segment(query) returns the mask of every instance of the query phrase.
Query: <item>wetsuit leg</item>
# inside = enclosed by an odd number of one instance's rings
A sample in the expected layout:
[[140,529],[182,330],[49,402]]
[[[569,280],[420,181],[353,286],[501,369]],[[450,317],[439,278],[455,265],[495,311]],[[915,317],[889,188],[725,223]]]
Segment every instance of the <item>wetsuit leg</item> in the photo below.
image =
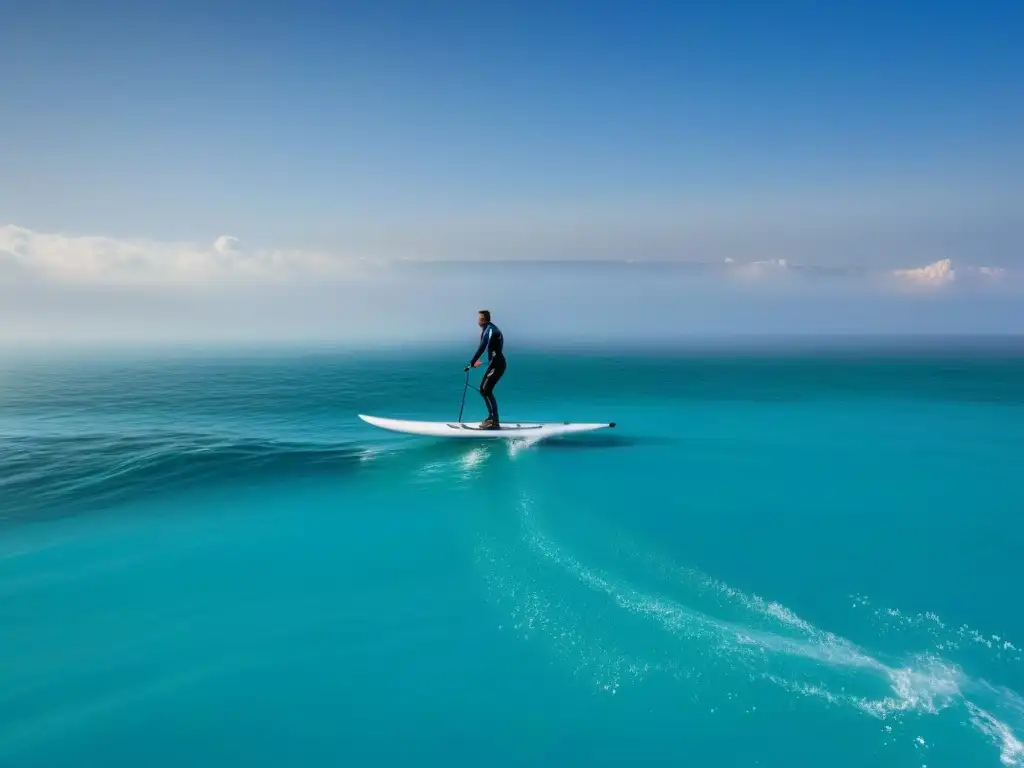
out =
[[480,390],[488,410],[488,419],[492,421],[496,424],[499,423],[498,406],[493,394],[493,389],[504,373],[506,368],[506,362],[503,356],[498,356],[491,361],[482,379]]

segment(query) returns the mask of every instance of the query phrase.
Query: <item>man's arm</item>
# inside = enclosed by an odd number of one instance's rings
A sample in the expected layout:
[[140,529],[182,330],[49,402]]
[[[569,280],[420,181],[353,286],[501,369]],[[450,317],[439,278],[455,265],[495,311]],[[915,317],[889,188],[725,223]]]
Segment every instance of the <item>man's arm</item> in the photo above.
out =
[[492,326],[488,325],[481,335],[481,339],[480,344],[469,364],[467,366],[467,370],[475,365],[485,350],[490,340],[492,332]]

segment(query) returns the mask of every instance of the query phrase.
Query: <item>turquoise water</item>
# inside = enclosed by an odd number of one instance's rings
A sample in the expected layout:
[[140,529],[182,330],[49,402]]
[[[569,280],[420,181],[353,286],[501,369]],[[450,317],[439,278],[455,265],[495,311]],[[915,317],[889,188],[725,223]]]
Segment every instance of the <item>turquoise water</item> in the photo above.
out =
[[[443,764],[471,765],[1024,766],[1024,612],[1021,607],[1024,488],[1024,354],[848,352],[630,354],[510,353],[508,373],[496,391],[505,418],[617,421],[615,431],[543,443],[441,442],[384,433],[357,420],[356,413],[449,420],[458,414],[465,349],[427,353],[132,356],[6,361],[0,380],[0,766],[149,766]],[[469,391],[467,418],[484,418],[479,395]]]

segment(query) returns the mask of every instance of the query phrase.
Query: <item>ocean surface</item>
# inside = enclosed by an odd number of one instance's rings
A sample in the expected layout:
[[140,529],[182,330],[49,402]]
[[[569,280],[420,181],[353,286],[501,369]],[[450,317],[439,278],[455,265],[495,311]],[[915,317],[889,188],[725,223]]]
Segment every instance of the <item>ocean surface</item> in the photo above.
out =
[[[538,443],[442,441],[385,433],[358,420],[357,413],[438,420],[458,417],[468,348],[402,352],[188,352],[5,356],[0,364],[0,766],[78,766],[637,765],[923,768],[1024,765],[1024,359],[1021,350],[930,348],[743,351],[520,351],[510,344],[508,372],[496,391],[504,419],[616,421],[615,430]],[[465,417],[483,419],[481,397],[469,389]]]

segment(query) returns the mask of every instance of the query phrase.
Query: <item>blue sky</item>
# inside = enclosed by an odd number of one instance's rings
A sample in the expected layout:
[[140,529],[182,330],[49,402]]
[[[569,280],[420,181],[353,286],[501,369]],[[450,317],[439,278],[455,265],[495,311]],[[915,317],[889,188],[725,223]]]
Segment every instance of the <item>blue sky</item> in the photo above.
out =
[[[921,267],[950,258],[957,268],[1024,268],[1024,45],[1024,6],[1019,2],[865,2],[513,3],[206,3],[40,2],[6,6],[0,32],[0,148],[0,222],[47,237],[66,236],[61,259],[116,269],[125,242],[143,239],[164,253],[172,242],[215,253],[214,238],[230,234],[254,252],[313,252],[365,259],[660,259],[715,262],[786,259],[791,263],[889,270]],[[22,265],[39,258],[22,237],[16,257]]]

